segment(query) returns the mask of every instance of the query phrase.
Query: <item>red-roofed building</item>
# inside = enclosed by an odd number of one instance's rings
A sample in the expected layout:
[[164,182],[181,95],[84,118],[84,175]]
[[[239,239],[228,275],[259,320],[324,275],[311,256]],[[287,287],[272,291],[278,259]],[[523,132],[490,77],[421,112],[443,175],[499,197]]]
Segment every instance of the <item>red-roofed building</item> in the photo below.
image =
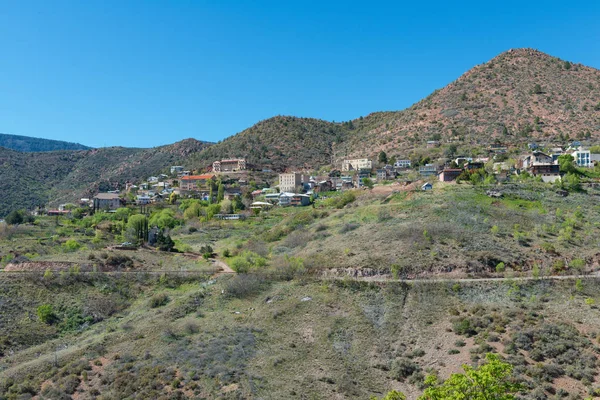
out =
[[186,191],[195,191],[204,189],[206,185],[206,182],[210,179],[214,180],[216,177],[212,174],[206,174],[202,175],[195,175],[185,176],[180,179],[180,189]]

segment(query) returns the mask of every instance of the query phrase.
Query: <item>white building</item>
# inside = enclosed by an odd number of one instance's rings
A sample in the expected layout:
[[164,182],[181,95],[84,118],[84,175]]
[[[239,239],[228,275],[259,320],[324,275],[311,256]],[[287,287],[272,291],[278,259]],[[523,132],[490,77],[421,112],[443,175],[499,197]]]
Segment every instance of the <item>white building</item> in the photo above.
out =
[[411,166],[411,161],[409,160],[398,160],[394,163],[394,167],[401,168],[410,168]]
[[574,160],[578,166],[583,167],[589,167],[593,166],[592,162],[591,161],[591,155],[589,150],[588,150],[579,149],[574,151],[570,154],[573,156]]
[[358,170],[365,169],[372,169],[372,161],[366,158],[362,159],[356,159],[344,160],[342,164],[342,171]]

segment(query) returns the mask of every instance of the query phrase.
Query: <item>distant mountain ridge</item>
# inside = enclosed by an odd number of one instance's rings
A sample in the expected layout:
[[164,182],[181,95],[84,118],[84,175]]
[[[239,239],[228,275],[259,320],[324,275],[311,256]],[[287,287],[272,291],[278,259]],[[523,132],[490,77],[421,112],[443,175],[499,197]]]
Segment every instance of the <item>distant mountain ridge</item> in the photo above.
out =
[[32,137],[0,133],[0,147],[22,152],[42,152],[66,150],[88,150],[92,148],[78,143],[77,143]]

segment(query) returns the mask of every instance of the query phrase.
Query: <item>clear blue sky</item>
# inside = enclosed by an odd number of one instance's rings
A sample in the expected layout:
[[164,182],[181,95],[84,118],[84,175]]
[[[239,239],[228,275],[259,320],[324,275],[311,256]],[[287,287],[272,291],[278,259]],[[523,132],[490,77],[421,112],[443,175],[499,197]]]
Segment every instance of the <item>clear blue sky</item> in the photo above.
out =
[[191,137],[214,142],[236,133],[263,119],[278,115],[293,115],[339,121],[356,118],[374,111],[403,109],[457,78],[467,70],[510,48],[532,47],[561,58],[600,68],[600,1],[551,1],[457,2],[415,1],[411,2],[293,1],[218,1],[38,0],[0,1],[0,132],[79,142],[93,147],[114,145],[150,147]]

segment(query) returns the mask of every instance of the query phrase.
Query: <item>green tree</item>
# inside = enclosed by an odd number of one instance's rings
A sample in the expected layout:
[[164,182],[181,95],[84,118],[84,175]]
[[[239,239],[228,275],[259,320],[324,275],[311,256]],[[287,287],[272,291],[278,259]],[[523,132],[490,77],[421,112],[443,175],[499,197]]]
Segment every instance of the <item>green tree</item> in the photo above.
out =
[[463,365],[464,374],[452,374],[445,382],[440,382],[437,376],[431,375],[426,378],[425,382],[428,387],[419,398],[419,400],[509,400],[516,399],[515,395],[522,387],[511,379],[512,369],[512,365],[502,362],[497,354],[487,353],[486,358],[487,362],[476,369],[468,365]]
[[533,89],[533,93],[536,94],[542,94],[543,92],[542,88],[540,84],[535,84]]
[[14,210],[13,211],[9,213],[7,217],[5,219],[6,223],[10,225],[15,225],[22,224],[24,220],[22,211]]
[[573,156],[568,154],[566,154],[558,157],[558,162],[560,170],[560,172],[567,173],[572,173],[576,172],[576,167]]
[[138,214],[130,217],[127,224],[127,228],[128,236],[131,236],[131,238],[142,243],[147,242],[148,238],[148,224],[149,226],[148,218],[144,215]]
[[567,174],[563,176],[562,181],[561,183],[563,188],[570,191],[580,191],[581,189],[581,185],[580,178],[574,173],[567,173]]
[[221,202],[224,198],[224,185],[221,183],[220,182],[218,186],[217,197],[217,203]]
[[387,154],[383,151],[381,151],[378,156],[378,159],[379,163],[386,164],[387,164],[388,160]]
[[175,217],[174,211],[170,209],[165,209],[153,214],[150,219],[149,224],[152,226],[157,226],[162,229],[170,229],[175,227],[179,222]]
[[372,180],[369,178],[363,178],[362,181],[363,185],[370,189],[372,189],[374,185]]

